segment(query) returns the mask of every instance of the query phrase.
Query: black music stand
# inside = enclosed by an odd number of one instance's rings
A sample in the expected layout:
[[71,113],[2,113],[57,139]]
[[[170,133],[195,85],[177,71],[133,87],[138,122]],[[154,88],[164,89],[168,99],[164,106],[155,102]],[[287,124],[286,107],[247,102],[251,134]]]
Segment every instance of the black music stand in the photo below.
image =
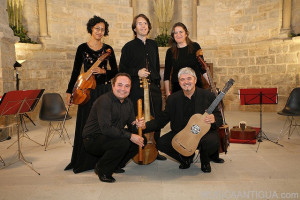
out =
[[[29,164],[33,164],[32,163],[26,160],[21,150],[21,146],[20,142],[21,142],[20,128],[19,128],[21,120],[21,116],[20,115],[34,110],[41,96],[44,91],[44,89],[40,89],[38,90],[31,90],[11,91],[4,94],[0,101],[0,116],[14,115],[16,117],[17,127],[17,136],[18,150],[17,148],[18,160],[19,160],[23,161],[27,166],[39,175],[41,175]],[[24,130],[22,130],[23,134],[24,136]]]
[[249,89],[240,89],[239,92],[240,97],[241,105],[254,105],[259,104],[260,106],[260,130],[257,136],[258,146],[256,152],[258,152],[259,147],[263,137],[267,140],[281,146],[283,146],[269,139],[266,134],[263,130],[262,125],[262,105],[265,104],[277,104],[278,102],[278,97],[277,88],[253,88]]
[[[18,68],[22,67],[22,63],[26,61],[24,60],[20,60],[16,61],[14,65],[13,64],[14,69],[16,72],[16,90],[19,90],[19,85],[21,84],[19,84],[21,79],[19,78],[19,74],[17,68]],[[24,113],[20,115],[20,124],[23,130],[24,133],[24,128],[26,133],[28,130],[27,125],[26,127],[26,122],[24,118],[25,117],[29,120],[30,120],[33,125],[36,126],[36,125],[33,121],[28,115],[27,113]]]

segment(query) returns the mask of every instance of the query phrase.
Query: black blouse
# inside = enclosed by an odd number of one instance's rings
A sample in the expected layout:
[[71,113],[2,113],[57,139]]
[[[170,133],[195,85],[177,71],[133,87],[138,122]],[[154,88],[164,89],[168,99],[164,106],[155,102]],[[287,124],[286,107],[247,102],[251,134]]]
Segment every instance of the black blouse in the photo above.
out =
[[[164,80],[168,80],[172,79],[172,82],[178,82],[178,73],[181,68],[188,67],[192,68],[195,72],[197,76],[197,81],[201,81],[201,74],[207,73],[206,72],[206,70],[202,68],[202,66],[198,61],[196,57],[196,54],[197,50],[201,49],[200,45],[194,41],[193,46],[193,50],[190,54],[188,51],[188,46],[182,48],[178,48],[178,58],[176,59],[173,58],[173,54],[172,53],[171,48],[168,49],[166,55],[165,61]],[[172,78],[171,75],[171,71],[172,73]]]
[[[78,46],[74,62],[72,74],[69,82],[68,87],[66,92],[71,93],[81,71],[82,65],[84,66],[84,72],[86,72],[97,60],[101,55],[104,51],[105,53],[107,49],[111,49],[112,51],[110,56],[99,64],[99,67],[102,68],[106,69],[106,74],[99,74],[95,75],[96,83],[97,85],[104,84],[112,79],[117,73],[118,72],[116,60],[113,48],[109,45],[105,44],[103,44],[103,46],[100,50],[96,51],[92,50],[88,45],[87,43],[84,43]],[[111,69],[112,70],[108,70],[108,63]]]

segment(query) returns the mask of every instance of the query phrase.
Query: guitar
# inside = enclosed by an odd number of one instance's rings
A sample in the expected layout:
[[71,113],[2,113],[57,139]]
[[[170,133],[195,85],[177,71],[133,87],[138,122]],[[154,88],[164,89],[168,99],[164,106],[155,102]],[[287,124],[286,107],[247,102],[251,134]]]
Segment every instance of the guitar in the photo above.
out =
[[102,54],[97,60],[89,69],[87,72],[80,74],[73,88],[71,99],[72,103],[78,105],[83,105],[89,101],[90,97],[90,90],[96,88],[96,81],[92,71],[94,68],[98,67],[100,63],[108,57],[111,53],[111,49],[107,49],[107,52]]
[[[229,133],[228,135],[229,130],[228,126],[225,120],[224,107],[224,105],[222,101],[218,104],[218,108],[221,113],[221,114],[223,120],[223,124],[218,130],[220,137],[220,153],[224,152],[227,153],[227,149],[230,143],[229,140]],[[203,53],[202,49],[199,49],[196,53],[196,57],[199,63],[201,63],[206,72],[212,92],[214,93],[217,98],[218,95],[218,91],[213,81],[213,80],[210,69],[206,63],[203,59]]]
[[234,79],[230,79],[226,84],[222,91],[220,93],[212,103],[203,115],[198,113],[193,115],[192,116],[189,121],[185,128],[175,135],[175,136],[172,140],[172,145],[175,150],[181,154],[185,156],[191,156],[196,150],[200,140],[209,130],[211,126],[210,124],[204,122],[204,119],[207,115],[212,114],[213,110],[217,107],[219,103],[223,98],[227,92],[231,87],[234,83]]
[[[144,136],[145,136],[147,140],[147,144],[141,149],[140,147],[139,152],[133,159],[133,161],[138,164],[145,165],[149,164],[156,160],[157,154],[158,156],[158,151],[156,147],[156,143],[154,139],[154,132],[149,132],[151,133],[145,133]],[[144,114],[145,122],[147,122],[151,120],[149,95],[149,84],[147,78],[142,78],[142,86],[144,89]]]

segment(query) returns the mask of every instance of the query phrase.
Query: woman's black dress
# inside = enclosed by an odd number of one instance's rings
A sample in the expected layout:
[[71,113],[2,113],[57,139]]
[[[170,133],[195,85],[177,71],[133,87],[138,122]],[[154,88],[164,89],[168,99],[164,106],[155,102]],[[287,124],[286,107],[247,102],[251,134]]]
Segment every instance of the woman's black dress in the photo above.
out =
[[94,101],[101,95],[111,90],[111,86],[110,81],[118,72],[116,60],[114,52],[111,46],[104,44],[100,50],[96,51],[92,50],[87,44],[88,43],[84,43],[78,46],[75,58],[74,65],[70,81],[68,85],[67,93],[71,93],[81,71],[82,65],[84,66],[84,72],[86,72],[107,49],[111,49],[112,51],[110,56],[105,60],[100,63],[99,67],[106,69],[106,74],[95,75],[96,83],[96,88],[90,92],[90,100],[86,104],[78,106],[75,133],[73,150],[72,154],[71,161],[66,167],[65,170],[73,169],[73,173],[79,173],[88,170],[93,169],[98,159],[98,158],[89,154],[85,151],[82,139],[82,132],[87,119],[91,108]]

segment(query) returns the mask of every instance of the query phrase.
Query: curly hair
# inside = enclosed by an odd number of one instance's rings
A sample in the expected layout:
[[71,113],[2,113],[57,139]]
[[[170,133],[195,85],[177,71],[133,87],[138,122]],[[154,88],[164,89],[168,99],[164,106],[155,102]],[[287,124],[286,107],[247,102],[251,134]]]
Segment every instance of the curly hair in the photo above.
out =
[[140,14],[136,16],[135,16],[132,23],[132,32],[133,30],[135,37],[136,35],[136,33],[134,29],[136,28],[136,26],[137,18],[141,17],[145,19],[147,21],[148,25],[148,33],[146,34],[150,34],[149,33],[152,28],[149,18],[145,15],[144,14]]
[[92,29],[96,24],[100,23],[104,23],[105,27],[105,31],[104,36],[107,36],[109,32],[109,28],[108,30],[109,25],[104,19],[98,16],[94,15],[94,17],[89,19],[88,23],[87,24],[87,29],[88,33],[92,34]]

